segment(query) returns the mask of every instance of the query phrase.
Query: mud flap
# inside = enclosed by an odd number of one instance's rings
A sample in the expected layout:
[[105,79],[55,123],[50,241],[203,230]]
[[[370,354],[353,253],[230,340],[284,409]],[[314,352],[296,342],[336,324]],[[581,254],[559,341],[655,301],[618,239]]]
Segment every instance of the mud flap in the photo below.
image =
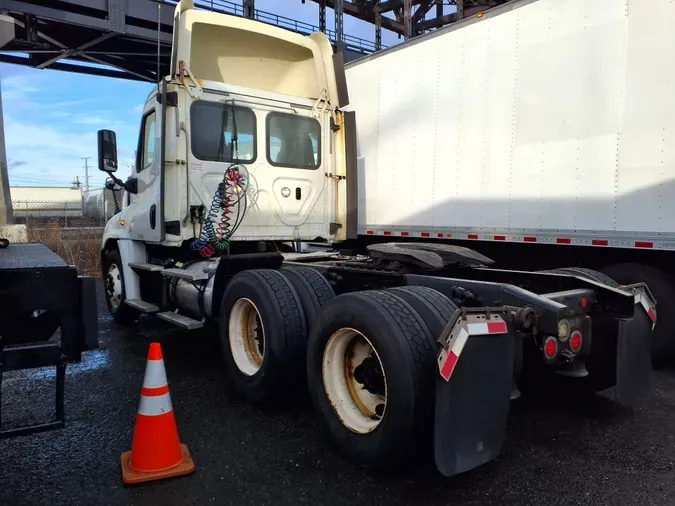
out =
[[[436,384],[434,440],[435,463],[439,471],[445,476],[451,476],[468,471],[497,457],[501,450],[505,436],[513,379],[515,343],[514,331],[505,333],[486,335],[472,335],[466,342],[447,382],[441,375]],[[438,363],[442,364],[443,351]]]
[[637,305],[633,318],[620,321],[618,331],[619,333],[617,351],[616,378],[616,400],[623,405],[633,404],[637,399],[646,395],[650,389],[652,372],[651,357],[650,335],[653,323],[647,312],[639,309]]

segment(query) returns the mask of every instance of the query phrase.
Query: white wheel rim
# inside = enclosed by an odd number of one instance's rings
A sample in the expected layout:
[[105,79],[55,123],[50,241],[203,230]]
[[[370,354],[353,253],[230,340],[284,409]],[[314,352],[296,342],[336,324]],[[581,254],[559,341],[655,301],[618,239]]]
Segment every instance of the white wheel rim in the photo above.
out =
[[247,376],[252,376],[260,370],[264,359],[266,346],[264,326],[259,311],[253,302],[246,298],[241,298],[235,302],[230,313],[228,326],[229,342],[233,358],[238,369]]
[[386,376],[379,356],[374,346],[362,333],[350,328],[343,328],[331,335],[325,347],[322,363],[322,374],[325,391],[336,414],[344,426],[355,433],[364,434],[370,433],[379,426],[386,412],[387,396],[387,385]]
[[111,306],[115,309],[119,307],[122,301],[122,289],[121,272],[116,264],[111,264],[108,269],[106,284],[106,294]]

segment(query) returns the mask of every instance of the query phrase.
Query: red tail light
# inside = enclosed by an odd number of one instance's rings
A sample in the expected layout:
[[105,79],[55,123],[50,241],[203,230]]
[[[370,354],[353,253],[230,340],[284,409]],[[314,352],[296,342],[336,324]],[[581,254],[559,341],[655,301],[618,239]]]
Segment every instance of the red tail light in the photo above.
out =
[[550,335],[544,342],[544,354],[545,358],[549,360],[553,360],[557,356],[558,352],[558,342],[556,338]]
[[583,340],[581,332],[575,330],[571,335],[569,344],[570,348],[574,353],[578,353],[581,349],[583,344]]

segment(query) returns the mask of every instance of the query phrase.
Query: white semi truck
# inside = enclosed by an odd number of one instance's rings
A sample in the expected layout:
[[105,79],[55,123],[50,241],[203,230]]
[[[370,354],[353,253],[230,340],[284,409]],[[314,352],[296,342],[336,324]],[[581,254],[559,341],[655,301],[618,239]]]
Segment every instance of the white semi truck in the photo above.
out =
[[[115,133],[99,131],[99,166],[127,191],[124,207],[105,227],[101,256],[108,308],[117,322],[130,325],[146,312],[190,331],[212,321],[218,324],[228,381],[241,396],[255,402],[299,394],[308,388],[319,419],[341,452],[366,466],[396,466],[419,454],[432,454],[440,472],[449,477],[497,457],[503,442],[510,402],[524,392],[543,386],[551,396],[561,388],[581,395],[612,387],[619,402],[630,403],[649,390],[650,340],[656,321],[655,300],[647,283],[620,284],[596,271],[577,267],[544,271],[496,269],[491,258],[448,241],[458,223],[491,223],[487,214],[503,215],[509,207],[499,200],[489,212],[495,189],[533,184],[512,168],[513,182],[496,161],[503,155],[507,169],[516,163],[508,149],[524,142],[506,119],[514,102],[479,101],[483,117],[460,109],[464,123],[448,135],[437,123],[457,113],[458,102],[435,105],[446,91],[457,99],[453,74],[475,76],[488,61],[466,57],[457,65],[439,55],[455,47],[443,38],[463,33],[478,41],[475,24],[449,29],[350,67],[347,72],[323,33],[306,37],[253,21],[193,9],[192,0],[183,0],[176,5],[171,70],[147,98],[141,122],[136,167],[126,183],[114,177],[117,161]],[[494,71],[481,81],[483,91],[493,98],[500,93],[515,94],[509,72],[512,49],[499,40],[541,9],[553,9],[554,1],[518,2],[480,21],[491,28],[492,44],[507,53]],[[556,69],[545,41],[531,43],[518,61],[534,58]],[[540,185],[549,148],[539,140],[539,158],[528,152]],[[393,57],[420,64],[389,75],[382,62]],[[464,145],[451,150],[457,139],[472,138],[482,132],[482,148]],[[533,205],[540,210],[552,201],[548,188]],[[568,39],[576,42],[574,25],[567,25]],[[574,159],[579,160],[589,147],[582,145]],[[521,26],[518,38],[533,37]],[[427,59],[434,79],[425,75]],[[427,40],[431,49],[418,55]]]

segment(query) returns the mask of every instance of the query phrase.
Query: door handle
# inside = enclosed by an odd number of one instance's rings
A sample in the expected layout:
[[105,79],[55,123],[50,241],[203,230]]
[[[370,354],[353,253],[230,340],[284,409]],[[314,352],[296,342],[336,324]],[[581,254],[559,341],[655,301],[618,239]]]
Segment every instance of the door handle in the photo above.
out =
[[149,218],[150,224],[151,229],[154,230],[156,226],[156,204],[152,204],[150,208]]

